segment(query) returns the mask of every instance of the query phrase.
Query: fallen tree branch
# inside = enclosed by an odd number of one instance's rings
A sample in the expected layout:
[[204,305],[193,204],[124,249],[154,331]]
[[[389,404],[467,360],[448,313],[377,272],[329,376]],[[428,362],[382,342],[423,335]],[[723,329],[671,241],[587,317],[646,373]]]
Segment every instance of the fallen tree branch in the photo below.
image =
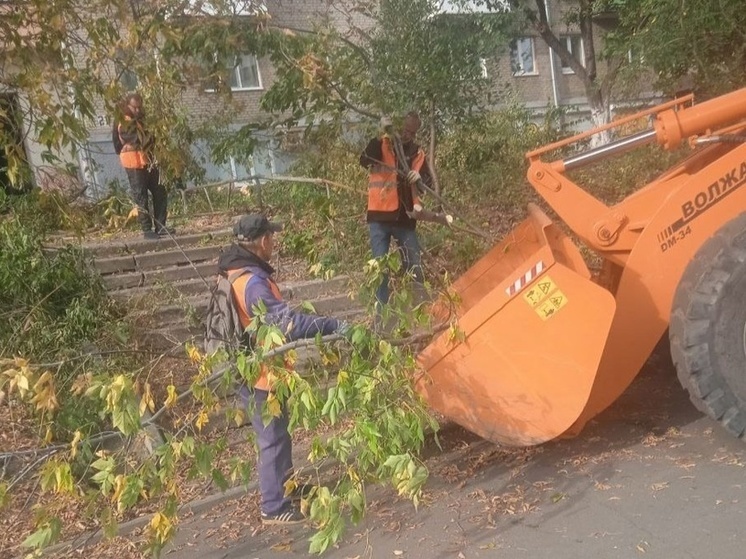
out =
[[239,182],[249,182],[261,180],[268,181],[294,182],[315,184],[323,186],[327,186],[356,192],[362,196],[366,193],[351,186],[326,179],[320,178],[300,177],[277,175],[268,176],[266,175],[252,175],[248,176],[196,186],[193,187],[194,190],[198,190],[218,187],[223,186],[233,185]]
[[[55,445],[17,451],[0,453],[0,463],[5,464],[13,460],[28,456],[38,457],[33,463],[24,467],[21,473],[14,476],[11,486],[17,484],[44,461],[54,455],[66,449],[72,449],[71,443],[60,443]],[[151,426],[169,409],[176,403],[182,401],[192,395],[195,388],[199,386],[209,386],[224,375],[224,369],[212,374],[195,386],[190,387],[179,394],[171,405],[162,405],[155,413],[140,423],[141,429]],[[450,323],[443,322],[426,331],[401,339],[387,339],[392,346],[402,346],[414,344],[427,340],[446,329]],[[317,340],[312,338],[293,341],[268,351],[262,355],[262,360],[276,357],[294,349],[313,346],[317,344]],[[78,448],[84,444],[95,446],[115,438],[120,438],[126,436],[119,431],[104,431],[80,440],[77,444]],[[331,334],[320,338],[319,343],[329,343],[346,340],[345,336],[338,334]]]

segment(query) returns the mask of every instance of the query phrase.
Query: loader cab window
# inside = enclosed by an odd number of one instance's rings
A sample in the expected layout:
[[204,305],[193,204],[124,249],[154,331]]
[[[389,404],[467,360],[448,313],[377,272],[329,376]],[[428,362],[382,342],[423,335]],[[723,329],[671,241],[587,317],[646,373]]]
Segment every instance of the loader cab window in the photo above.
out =
[[533,38],[529,37],[515,39],[511,43],[510,55],[511,57],[511,69],[514,76],[537,75],[537,73]]

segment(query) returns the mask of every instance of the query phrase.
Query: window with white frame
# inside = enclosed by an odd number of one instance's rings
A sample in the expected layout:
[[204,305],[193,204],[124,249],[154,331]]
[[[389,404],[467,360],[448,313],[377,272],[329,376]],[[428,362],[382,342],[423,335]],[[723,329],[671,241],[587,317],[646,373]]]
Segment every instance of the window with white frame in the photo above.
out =
[[[561,41],[573,57],[583,66],[585,66],[585,61],[582,37],[579,35],[570,35],[559,38]],[[570,66],[562,62],[562,70],[563,74],[573,74],[574,72]]]
[[251,54],[244,54],[235,57],[232,65],[229,66],[230,74],[229,84],[232,91],[243,90],[256,90],[262,88],[261,79],[257,60],[255,56]]
[[514,76],[527,75],[536,75],[537,73],[533,38],[529,37],[515,39],[511,43],[511,68]]

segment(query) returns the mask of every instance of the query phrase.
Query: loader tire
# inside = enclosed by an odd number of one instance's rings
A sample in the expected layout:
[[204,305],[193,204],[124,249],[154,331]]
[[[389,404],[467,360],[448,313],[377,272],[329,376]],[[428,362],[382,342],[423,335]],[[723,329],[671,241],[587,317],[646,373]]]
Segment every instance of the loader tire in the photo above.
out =
[[746,439],[746,213],[728,222],[701,246],[683,274],[675,293],[670,320],[669,333],[671,352],[679,380],[697,408],[719,422],[734,436]]

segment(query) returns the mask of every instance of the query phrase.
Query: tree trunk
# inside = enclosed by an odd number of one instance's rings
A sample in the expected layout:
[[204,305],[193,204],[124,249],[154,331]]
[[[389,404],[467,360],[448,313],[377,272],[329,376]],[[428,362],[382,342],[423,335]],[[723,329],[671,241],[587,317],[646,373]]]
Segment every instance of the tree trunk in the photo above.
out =
[[[592,123],[594,127],[605,125],[611,121],[611,116],[608,104],[604,102],[603,94],[594,86],[589,87],[586,83],[587,95],[590,107]],[[608,143],[611,141],[611,132],[607,130],[593,135],[590,140],[590,148],[599,147]]]
[[[584,47],[584,60],[580,60],[568,50],[565,43],[556,35],[549,22],[547,5],[546,0],[534,0],[535,10],[530,8],[526,5],[525,14],[528,20],[543,40],[561,60],[565,66],[571,68],[576,77],[582,81],[591,111],[591,120],[594,127],[608,123],[610,119],[610,112],[608,107],[609,91],[616,76],[618,65],[613,68],[603,80],[599,80],[597,74],[597,58],[594,43],[592,17],[592,2],[588,0],[578,0],[578,24]],[[608,143],[611,138],[610,132],[606,131],[592,136],[590,142],[591,147],[597,147]],[[520,5],[517,0],[513,0],[514,5]]]

